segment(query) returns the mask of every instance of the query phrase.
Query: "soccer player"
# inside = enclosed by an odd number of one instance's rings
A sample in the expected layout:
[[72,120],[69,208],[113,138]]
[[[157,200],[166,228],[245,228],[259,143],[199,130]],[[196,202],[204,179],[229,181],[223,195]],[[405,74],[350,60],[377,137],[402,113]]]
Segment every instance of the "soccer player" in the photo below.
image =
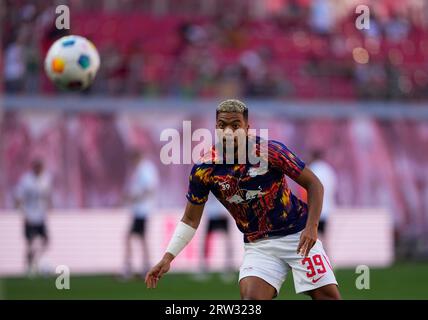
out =
[[149,268],[149,251],[145,237],[146,217],[156,208],[156,195],[159,182],[158,172],[154,163],[143,155],[143,153],[135,149],[131,155],[133,170],[126,189],[126,196],[127,202],[131,204],[132,220],[131,226],[127,234],[125,241],[125,263],[123,277],[128,279],[132,274],[132,249],[131,245],[133,236],[137,237],[140,241],[142,249],[142,267],[141,274],[143,277]]
[[[260,170],[260,165],[247,163],[221,164],[220,154],[217,143],[210,154],[215,161],[208,161],[209,157],[204,157],[192,168],[187,196],[188,200],[183,217],[178,224],[162,259],[146,275],[146,283],[148,288],[155,288],[160,278],[168,271],[173,260],[191,240],[199,224],[210,190],[228,210],[235,220],[238,228],[243,234],[245,252],[239,275],[240,294],[242,299],[271,299],[277,296],[288,272],[292,270],[296,293],[307,293],[313,299],[340,299],[337,283],[328,258],[321,243],[317,238],[317,231],[323,200],[323,186],[319,180],[305,164],[283,144],[269,139],[267,149],[268,170]],[[248,110],[244,103],[237,100],[225,100],[216,109],[216,128],[222,130],[227,137],[236,131],[243,132],[247,136],[242,147],[242,139],[234,139],[235,159],[244,146],[248,149],[247,156],[261,148],[261,138],[253,138],[248,133]],[[287,186],[286,175],[307,190],[308,198],[307,204],[295,197]]]
[[[22,176],[16,189],[15,202],[16,207],[22,211],[24,215],[24,230],[26,242],[26,252],[27,274],[32,277],[38,270],[38,262],[47,249],[48,245],[48,237],[46,227],[46,218],[48,210],[51,208],[51,182],[50,175],[44,169],[43,161],[36,159],[31,162],[31,169]],[[41,238],[41,247],[35,246],[35,239]]]
[[313,150],[311,157],[311,161],[309,167],[312,171],[319,179],[322,183],[324,188],[324,199],[318,229],[320,236],[323,236],[327,227],[328,219],[329,215],[335,206],[335,200],[337,179],[336,174],[334,169],[325,159],[323,152],[320,150]]

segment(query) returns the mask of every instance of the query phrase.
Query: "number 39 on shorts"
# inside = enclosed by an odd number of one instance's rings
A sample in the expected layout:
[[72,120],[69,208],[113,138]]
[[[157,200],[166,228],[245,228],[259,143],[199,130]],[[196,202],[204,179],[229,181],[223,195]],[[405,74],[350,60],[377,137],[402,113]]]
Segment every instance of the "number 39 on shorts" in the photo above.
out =
[[321,256],[322,255],[318,254],[311,257],[307,257],[303,259],[301,263],[306,266],[306,267],[308,271],[306,274],[308,278],[311,278],[317,274],[319,275],[323,274],[327,271]]

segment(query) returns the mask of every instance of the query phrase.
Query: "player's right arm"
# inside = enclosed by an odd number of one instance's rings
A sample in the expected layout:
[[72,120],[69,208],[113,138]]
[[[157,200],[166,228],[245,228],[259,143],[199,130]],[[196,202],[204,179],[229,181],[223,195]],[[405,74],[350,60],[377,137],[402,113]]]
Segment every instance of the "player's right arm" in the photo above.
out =
[[165,273],[169,271],[171,262],[184,248],[190,241],[198,228],[203,212],[204,204],[193,204],[192,202],[188,201],[183,217],[177,226],[166,251],[160,262],[153,267],[147,274],[145,278],[145,281],[148,288],[155,288],[159,280]]
[[160,278],[169,270],[171,262],[184,248],[192,239],[199,225],[205,204],[208,199],[210,189],[209,185],[210,175],[212,170],[210,167],[203,164],[197,164],[192,169],[189,179],[189,188],[186,196],[188,200],[183,217],[177,226],[171,239],[164,255],[160,262],[149,271],[146,276],[146,283],[148,288],[155,288]]

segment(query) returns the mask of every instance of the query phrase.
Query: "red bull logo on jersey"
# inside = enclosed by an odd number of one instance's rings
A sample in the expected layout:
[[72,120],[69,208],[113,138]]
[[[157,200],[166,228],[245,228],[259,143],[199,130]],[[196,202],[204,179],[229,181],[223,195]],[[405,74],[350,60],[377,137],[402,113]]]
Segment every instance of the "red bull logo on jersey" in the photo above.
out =
[[[256,198],[263,196],[266,193],[261,191],[262,190],[261,186],[257,187],[260,189],[256,190],[251,190],[241,189],[234,195],[226,199],[229,203],[233,203],[238,204],[245,202],[248,202]],[[243,196],[239,195],[238,193],[245,195]]]

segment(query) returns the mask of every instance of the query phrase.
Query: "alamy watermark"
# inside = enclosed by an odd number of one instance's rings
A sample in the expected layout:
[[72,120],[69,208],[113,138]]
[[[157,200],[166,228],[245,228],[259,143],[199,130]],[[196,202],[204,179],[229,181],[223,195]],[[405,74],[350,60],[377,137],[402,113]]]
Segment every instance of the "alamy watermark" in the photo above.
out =
[[59,265],[56,267],[55,274],[59,274],[56,279],[55,284],[56,288],[59,290],[70,290],[70,270],[68,266],[64,265]]
[[[234,130],[226,129],[216,129],[214,137],[210,130],[205,128],[198,128],[192,132],[191,121],[183,121],[181,135],[179,130],[172,128],[164,129],[160,135],[160,141],[165,142],[160,151],[160,160],[164,165],[173,164],[190,164],[199,162],[204,156],[208,156],[204,159],[204,163],[229,164],[242,164],[249,163],[253,165],[259,165],[261,169],[267,168],[268,162],[268,129],[248,129],[248,131],[241,129]],[[210,157],[213,145],[215,147],[216,157]],[[260,137],[255,145],[251,143],[256,141],[256,136]],[[257,152],[253,149],[251,147],[257,148]],[[192,147],[195,142],[197,144]]]
[[55,20],[55,25],[58,30],[70,29],[70,10],[68,6],[66,5],[58,5],[55,10],[55,13],[58,15]]
[[370,268],[366,265],[357,265],[355,273],[360,275],[356,278],[355,285],[355,287],[359,290],[366,290],[370,289]]
[[355,13],[359,15],[355,21],[355,25],[358,30],[366,30],[370,29],[370,9],[368,6],[364,5],[360,5],[356,7]]

